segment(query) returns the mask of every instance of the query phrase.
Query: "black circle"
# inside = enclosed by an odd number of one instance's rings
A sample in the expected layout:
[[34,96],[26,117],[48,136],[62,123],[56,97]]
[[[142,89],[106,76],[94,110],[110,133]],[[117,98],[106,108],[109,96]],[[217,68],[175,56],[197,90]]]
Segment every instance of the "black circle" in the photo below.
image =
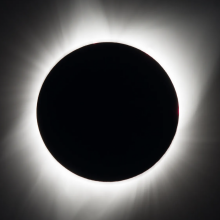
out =
[[123,44],[106,42],[88,45],[74,51],[66,56],[56,64],[46,78],[40,91],[37,107],[37,117],[39,129],[43,140],[48,149],[55,159],[72,172],[84,178],[99,181],[119,181],[136,176],[144,172],[154,165],[164,154],[173,140],[178,125],[178,99],[172,83],[165,71],[154,59],[145,53],[133,47]]

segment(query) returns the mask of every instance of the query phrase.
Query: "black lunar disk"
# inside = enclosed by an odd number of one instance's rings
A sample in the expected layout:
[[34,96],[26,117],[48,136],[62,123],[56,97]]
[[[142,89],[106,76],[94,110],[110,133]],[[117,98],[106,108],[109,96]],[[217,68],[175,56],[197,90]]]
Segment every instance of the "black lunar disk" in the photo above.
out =
[[85,178],[98,181],[121,181],[138,175],[144,172],[154,165],[164,154],[173,140],[178,125],[178,99],[172,83],[165,71],[154,59],[145,53],[133,47],[123,44],[106,42],[88,45],[78,49],[67,55],[55,65],[44,81],[39,95],[37,107],[37,117],[39,129],[43,140],[48,149],[57,161],[69,170],[78,175]]

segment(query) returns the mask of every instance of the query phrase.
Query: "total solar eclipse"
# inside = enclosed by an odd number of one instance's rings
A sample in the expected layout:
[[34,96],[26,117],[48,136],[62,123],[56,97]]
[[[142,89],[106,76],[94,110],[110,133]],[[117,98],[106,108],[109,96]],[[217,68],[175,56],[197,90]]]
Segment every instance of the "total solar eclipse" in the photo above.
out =
[[164,69],[150,56],[136,48],[123,44],[106,42],[88,45],[80,48],[67,55],[56,64],[45,79],[39,94],[37,106],[37,120],[41,136],[46,146],[55,159],[66,168],[77,175],[91,180],[102,181],[119,181],[131,178],[144,172],[153,166],[162,157],[169,147],[174,137],[178,122],[178,99],[173,84]]

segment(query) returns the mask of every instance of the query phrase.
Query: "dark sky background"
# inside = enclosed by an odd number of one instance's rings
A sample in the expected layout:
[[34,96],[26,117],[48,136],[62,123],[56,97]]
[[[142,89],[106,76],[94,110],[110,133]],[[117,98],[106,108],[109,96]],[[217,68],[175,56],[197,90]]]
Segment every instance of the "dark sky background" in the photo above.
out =
[[[105,219],[134,220],[132,219],[171,220],[219,219],[220,195],[220,137],[219,133],[220,125],[220,94],[219,90],[220,78],[220,29],[219,25],[220,15],[220,1],[108,1],[38,1],[1,1],[0,12],[0,159],[0,219],[39,220],[70,220]],[[105,40],[118,41],[133,45],[147,52],[159,62],[169,75],[176,89],[180,105],[180,122],[176,136],[168,152],[154,168],[133,179],[116,183],[103,183],[85,180],[72,174],[54,160],[43,144],[36,125],[36,104],[39,91],[43,81],[53,66],[66,54],[77,48],[86,44]]]

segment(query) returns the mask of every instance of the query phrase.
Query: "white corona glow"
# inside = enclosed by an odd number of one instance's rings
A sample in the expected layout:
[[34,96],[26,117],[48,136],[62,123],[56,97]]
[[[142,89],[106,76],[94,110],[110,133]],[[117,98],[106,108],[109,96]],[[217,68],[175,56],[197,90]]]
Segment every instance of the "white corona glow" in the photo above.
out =
[[[149,200],[156,199],[156,190],[158,186],[169,190],[170,178],[173,169],[180,169],[180,162],[188,157],[187,151],[182,149],[187,138],[186,128],[196,112],[204,86],[209,77],[204,72],[213,70],[213,62],[209,61],[204,67],[198,46],[193,38],[187,35],[187,26],[178,27],[175,23],[158,15],[152,15],[138,17],[128,24],[123,22],[123,16],[127,16],[125,11],[120,21],[120,14],[112,15],[106,14],[98,1],[83,3],[78,2],[65,9],[61,8],[59,12],[60,28],[59,34],[49,32],[44,34],[46,47],[26,30],[22,30],[28,35],[25,36],[33,47],[32,52],[18,49],[16,54],[21,57],[26,65],[15,66],[13,70],[22,72],[24,78],[19,81],[15,87],[16,95],[22,106],[22,111],[12,129],[3,142],[7,147],[2,158],[14,157],[19,152],[20,160],[27,166],[25,174],[34,178],[28,181],[37,183],[30,191],[30,196],[27,200],[25,206],[29,203],[31,199],[36,199],[40,196],[45,198],[43,212],[48,212],[50,204],[54,204],[57,218],[73,219],[80,214],[83,219],[110,219],[111,213],[117,211],[118,216],[126,207],[131,209],[135,202],[140,202],[143,195],[148,194]],[[36,116],[37,99],[43,82],[50,71],[65,55],[82,46],[98,42],[118,42],[138,48],[153,57],[164,69],[169,76],[176,90],[179,103],[179,125],[174,139],[169,149],[159,162],[145,173],[125,181],[110,183],[97,182],[84,179],[70,172],[57,162],[46,148],[39,133]]]

